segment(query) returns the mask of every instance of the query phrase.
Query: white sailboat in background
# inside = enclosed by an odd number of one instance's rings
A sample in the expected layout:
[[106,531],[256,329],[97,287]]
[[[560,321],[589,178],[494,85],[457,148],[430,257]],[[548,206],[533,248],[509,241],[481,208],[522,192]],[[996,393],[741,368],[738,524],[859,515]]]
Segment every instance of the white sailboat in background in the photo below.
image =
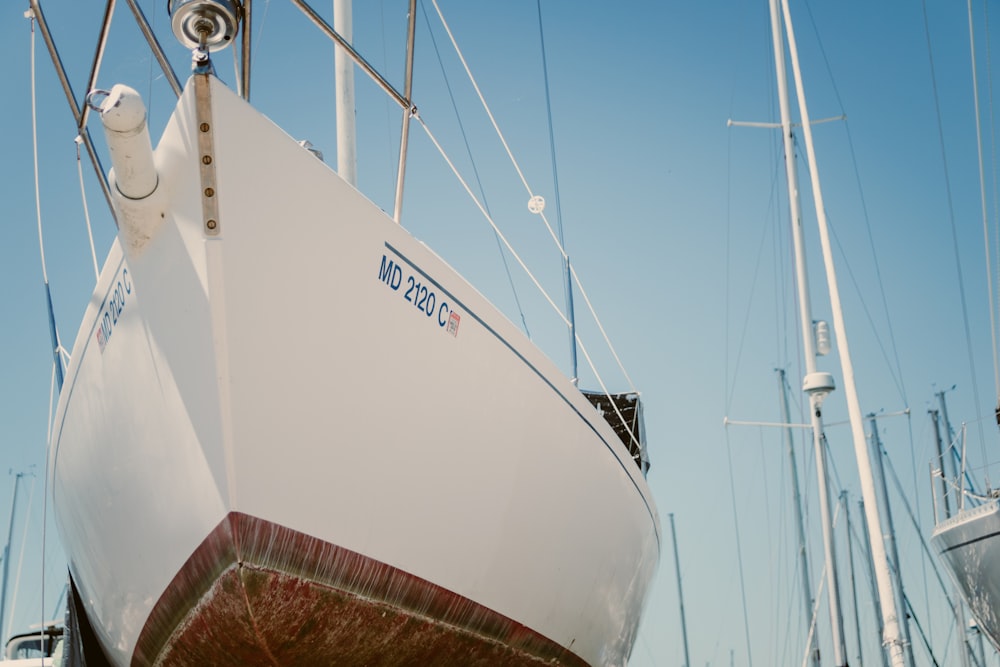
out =
[[[318,14],[300,0],[293,1],[404,109],[404,125],[395,213],[392,218],[248,103],[250,51],[249,0],[174,0],[170,5],[175,33],[194,50],[195,68],[154,151],[150,146],[143,100],[126,85],[88,96],[88,106],[101,116],[114,169],[107,185],[119,228],[73,346],[53,425],[50,474],[55,516],[69,561],[77,619],[112,665],[227,664],[354,664],[625,665],[660,553],[660,523],[645,476],[648,466],[637,394],[584,393],[482,295],[399,223],[408,124],[414,116],[409,59],[404,92],[394,89]],[[240,41],[243,64],[237,93],[215,78],[209,53]],[[148,22],[129,4],[167,78],[173,75]],[[30,4],[52,54],[56,55],[38,0]],[[88,88],[93,87],[111,13],[109,9]],[[415,2],[409,4],[408,58],[412,58]],[[264,305],[281,303],[280,316]],[[76,120],[85,129],[88,108]]]

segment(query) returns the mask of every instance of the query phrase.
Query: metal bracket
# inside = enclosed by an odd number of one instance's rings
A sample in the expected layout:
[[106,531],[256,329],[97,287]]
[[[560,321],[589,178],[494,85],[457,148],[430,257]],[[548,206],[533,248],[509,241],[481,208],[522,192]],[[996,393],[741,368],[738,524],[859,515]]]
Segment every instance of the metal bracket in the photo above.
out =
[[195,74],[194,81],[196,104],[197,142],[198,146],[203,224],[203,232],[209,236],[219,236],[221,229],[218,212],[216,171],[215,166],[214,135],[213,121],[211,112],[210,79],[208,74]]

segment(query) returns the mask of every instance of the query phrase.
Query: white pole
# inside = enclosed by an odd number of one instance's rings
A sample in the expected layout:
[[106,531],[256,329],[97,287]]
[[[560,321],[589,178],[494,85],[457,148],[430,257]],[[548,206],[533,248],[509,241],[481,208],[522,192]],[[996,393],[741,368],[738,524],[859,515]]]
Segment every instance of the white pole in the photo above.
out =
[[879,514],[871,465],[868,455],[868,447],[849,348],[825,211],[824,207],[811,131],[788,0],[781,0],[788,40],[807,154],[830,300],[842,371],[851,429],[870,538],[870,544],[880,598],[881,613],[884,621],[883,642],[888,649],[892,667],[905,667],[905,648],[900,636],[899,620],[896,613],[897,607],[888,564]]
[[[357,183],[356,111],[355,106],[354,75],[354,63],[343,49],[335,45],[335,81],[337,132],[337,169],[340,176],[348,183],[356,187]],[[353,41],[352,28],[352,0],[334,0],[334,29],[349,43]]]
[[831,374],[817,372],[815,345],[802,228],[802,220],[794,155],[794,147],[785,64],[785,54],[777,0],[771,0],[770,7],[777,82],[781,115],[792,230],[794,243],[801,332],[806,370],[803,389],[808,393],[816,464],[827,581],[829,592],[828,601],[835,666],[840,667],[846,664],[846,645],[843,626],[828,481],[826,466],[826,441],[823,428],[821,405],[824,398],[835,387]]
[[[786,428],[785,433],[786,446],[790,467],[795,520],[798,543],[797,547],[800,564],[802,587],[804,598],[806,627],[813,626],[813,614],[814,600],[811,587],[812,583],[809,567],[801,497],[795,453],[793,435],[790,428]],[[790,414],[786,390],[785,373],[784,369],[778,369],[779,394],[781,404],[782,418],[790,424]],[[809,654],[814,667],[820,667],[820,654],[818,646],[817,633],[812,632],[809,642]]]
[[[887,531],[883,539],[888,545],[888,553],[892,556],[893,568],[893,578],[899,598],[897,612],[898,617],[902,619],[901,623],[902,635],[906,644],[912,645],[912,639],[909,627],[908,615],[906,615],[905,602],[906,597],[901,574],[901,567],[895,535],[894,523],[888,495],[882,452],[883,448],[879,436],[876,415],[870,413],[869,417],[872,430],[872,445],[875,464],[874,468],[877,472],[878,484],[876,490],[879,494],[880,503],[885,516]],[[907,655],[909,667],[915,667],[912,649]]]

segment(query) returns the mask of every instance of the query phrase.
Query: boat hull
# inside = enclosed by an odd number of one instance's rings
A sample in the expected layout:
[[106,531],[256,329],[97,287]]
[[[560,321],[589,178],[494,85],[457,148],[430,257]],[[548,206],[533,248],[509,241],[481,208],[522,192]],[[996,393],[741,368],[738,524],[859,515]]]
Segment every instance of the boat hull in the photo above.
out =
[[984,505],[962,511],[936,527],[932,536],[932,542],[966,602],[980,629],[995,647],[1000,651],[1000,506],[995,499]]
[[337,657],[329,664],[585,665],[580,658],[567,649],[516,622],[441,587],[359,554],[239,513],[232,513],[217,527],[183,567],[150,614],[138,642],[134,663],[184,665],[310,664],[319,655]]
[[[448,266],[308,152],[211,77],[192,78],[157,149],[158,190],[148,202],[119,202],[120,231],[77,338],[53,429],[53,493],[56,517],[85,610],[112,664],[191,664],[185,652],[220,643],[201,632],[214,613],[230,620],[218,630],[247,640],[256,659],[242,654],[240,664],[403,664],[430,661],[465,644],[474,656],[501,655],[513,665],[555,659],[562,664],[621,665],[627,660],[659,555],[659,522],[646,481],[614,432],[588,401],[528,339]],[[292,589],[298,592],[270,624],[275,633],[251,625],[263,608],[247,602],[256,587],[273,593],[258,601],[266,607]],[[206,232],[203,130],[212,127],[213,229]],[[382,614],[412,629],[388,654],[378,649],[391,623]],[[339,568],[338,557],[360,558],[357,574],[386,571],[370,581]],[[311,605],[320,598],[347,608],[337,621]],[[309,658],[269,659],[297,640]],[[408,581],[399,600],[379,586]],[[311,626],[310,641],[291,630]]]

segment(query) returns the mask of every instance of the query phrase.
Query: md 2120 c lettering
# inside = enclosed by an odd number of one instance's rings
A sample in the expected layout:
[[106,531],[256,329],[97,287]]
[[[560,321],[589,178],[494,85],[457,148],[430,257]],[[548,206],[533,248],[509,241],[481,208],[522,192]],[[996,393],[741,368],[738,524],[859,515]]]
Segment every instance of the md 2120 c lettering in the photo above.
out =
[[420,276],[410,272],[410,268],[405,262],[398,262],[384,253],[379,261],[378,280],[398,294],[419,313],[434,322],[452,336],[457,336],[461,316],[449,305],[442,294],[441,298],[433,288],[424,283]]

